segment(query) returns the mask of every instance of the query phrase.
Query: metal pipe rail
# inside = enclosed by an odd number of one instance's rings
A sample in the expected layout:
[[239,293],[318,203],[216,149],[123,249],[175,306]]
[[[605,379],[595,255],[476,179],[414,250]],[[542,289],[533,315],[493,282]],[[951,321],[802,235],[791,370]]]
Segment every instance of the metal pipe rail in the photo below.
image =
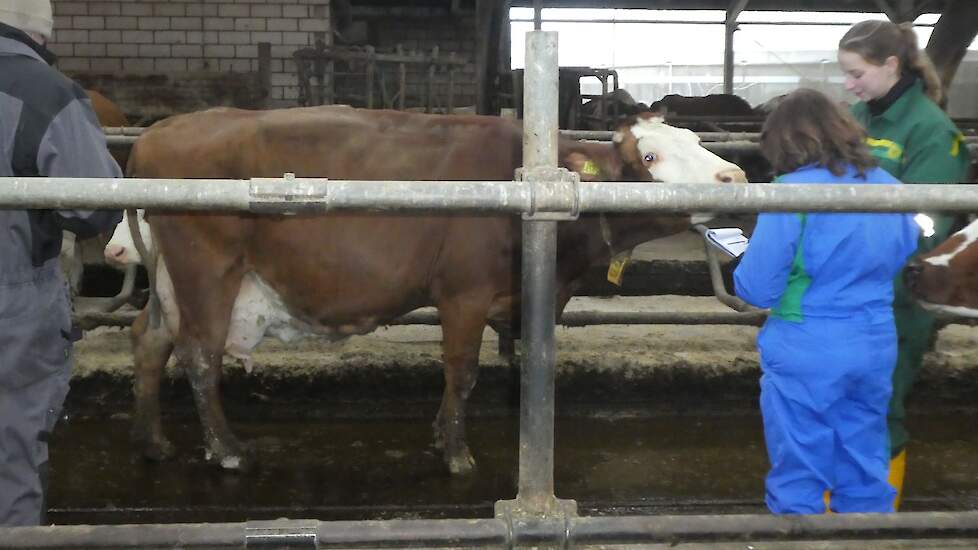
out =
[[[555,323],[567,327],[584,327],[592,325],[644,325],[657,324],[680,325],[745,325],[760,326],[766,317],[765,312],[646,312],[624,311],[613,312],[591,311],[564,312]],[[131,326],[138,314],[137,312],[123,312],[115,313],[89,312],[73,314],[73,321],[83,330],[91,330],[100,326],[123,327]],[[388,322],[383,326],[410,325],[440,325],[440,319],[437,313],[432,311],[415,311]]]
[[245,211],[271,213],[318,213],[353,210],[380,212],[420,212],[436,210],[490,211],[512,214],[562,213],[571,216],[579,212],[651,213],[656,212],[856,211],[877,212],[917,211],[978,212],[978,185],[915,184],[911,185],[768,184],[728,184],[620,182],[596,182],[583,185],[544,186],[549,182],[477,181],[374,181],[291,178],[259,178],[248,180],[202,180],[0,177],[0,208],[121,208],[136,205],[146,208],[192,210]]
[[[586,327],[592,325],[653,325],[657,324],[680,325],[726,325],[759,326],[766,320],[767,312],[761,311],[690,312],[582,311],[564,312],[556,322],[562,326],[572,328]],[[106,313],[100,312],[73,313],[72,319],[82,330],[91,330],[100,326],[121,327],[131,326],[138,314],[137,312]],[[414,311],[391,321],[383,326],[410,325],[440,325],[440,320],[437,312],[421,311]],[[937,326],[941,327],[953,324],[978,325],[978,319],[937,313]]]
[[535,547],[567,548],[581,546],[623,544],[659,544],[792,541],[947,539],[978,539],[978,512],[912,512],[896,514],[847,514],[798,516],[724,515],[580,517],[538,519],[406,520],[362,521],[281,520],[240,523],[23,527],[0,528],[0,549],[87,549],[110,548],[116,550],[155,548],[218,549],[287,548],[349,548],[490,547],[494,548]]
[[[695,132],[705,145],[714,142],[740,141],[753,142],[758,142],[760,138],[760,132],[744,132],[728,131],[724,132],[709,131]],[[611,141],[614,132],[605,130],[565,130],[558,130],[561,136],[572,139],[579,139],[599,141]],[[978,144],[978,136],[965,135],[963,141],[967,144]],[[700,117],[707,121],[709,117]]]

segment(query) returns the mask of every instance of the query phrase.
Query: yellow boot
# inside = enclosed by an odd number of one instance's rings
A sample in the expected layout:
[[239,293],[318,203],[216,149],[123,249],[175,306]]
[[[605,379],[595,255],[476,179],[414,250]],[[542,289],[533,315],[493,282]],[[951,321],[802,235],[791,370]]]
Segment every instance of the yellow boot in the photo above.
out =
[[894,501],[894,511],[898,511],[902,502],[903,488],[906,469],[906,448],[896,456],[891,459],[889,468],[888,481],[897,491]]

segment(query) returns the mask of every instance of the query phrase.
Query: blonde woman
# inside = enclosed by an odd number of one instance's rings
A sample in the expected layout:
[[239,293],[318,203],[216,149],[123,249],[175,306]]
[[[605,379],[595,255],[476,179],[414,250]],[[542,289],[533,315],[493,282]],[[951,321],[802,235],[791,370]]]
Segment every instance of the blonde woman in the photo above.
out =
[[[872,154],[882,168],[904,183],[955,183],[965,181],[969,165],[969,155],[960,132],[939,107],[944,95],[940,79],[925,53],[918,48],[916,35],[910,23],[896,24],[886,21],[870,20],[858,23],[849,29],[839,42],[838,61],[845,75],[845,89],[860,98],[850,111],[867,131],[867,143]],[[898,359],[893,378],[893,395],[889,406],[888,421],[891,460],[889,481],[897,490],[895,506],[899,506],[902,494],[908,436],[904,425],[905,413],[904,402],[909,393],[934,334],[934,317],[915,304],[898,277],[895,281],[894,311],[899,342]],[[930,215],[935,223],[934,235],[920,238],[918,253],[929,250],[949,236],[951,217]]]

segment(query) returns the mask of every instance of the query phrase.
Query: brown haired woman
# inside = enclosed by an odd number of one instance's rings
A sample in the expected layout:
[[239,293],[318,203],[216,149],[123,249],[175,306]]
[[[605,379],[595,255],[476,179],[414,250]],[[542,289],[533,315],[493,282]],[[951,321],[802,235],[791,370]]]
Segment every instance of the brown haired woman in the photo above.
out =
[[[853,106],[852,113],[868,133],[867,144],[882,168],[905,183],[956,183],[966,179],[969,165],[969,155],[961,134],[939,106],[946,99],[940,80],[925,53],[918,49],[916,36],[910,23],[896,24],[887,21],[871,20],[857,23],[847,31],[839,43],[838,59],[845,76],[845,88],[862,100]],[[891,460],[890,481],[898,491],[895,507],[899,506],[905,470],[908,435],[904,426],[905,413],[904,402],[916,377],[934,333],[934,317],[914,303],[898,278],[895,282],[894,308],[899,342],[897,365],[893,377],[893,394],[889,408],[888,422]],[[918,252],[928,251],[947,238],[952,222],[951,217],[931,215],[935,223],[934,235],[920,238]]]
[[[772,309],[757,338],[762,370],[760,403],[771,470],[766,477],[766,504],[777,514],[812,514],[826,511],[824,492],[832,491],[831,509],[836,512],[891,512],[895,493],[887,481],[887,439],[886,416],[897,345],[892,306],[894,278],[916,246],[919,229],[907,213],[760,213],[750,244],[734,274],[736,294],[755,306]],[[760,145],[782,183],[900,184],[876,164],[863,143],[863,131],[851,116],[818,91],[802,89],[788,95],[765,122]]]

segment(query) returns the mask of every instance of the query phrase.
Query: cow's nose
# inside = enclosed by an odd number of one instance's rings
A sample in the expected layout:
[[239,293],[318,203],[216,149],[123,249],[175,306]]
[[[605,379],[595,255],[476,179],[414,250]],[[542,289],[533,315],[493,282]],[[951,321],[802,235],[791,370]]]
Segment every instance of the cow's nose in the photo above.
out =
[[744,171],[740,168],[734,167],[718,171],[715,176],[716,181],[720,183],[746,183],[747,181]]
[[918,286],[924,266],[921,262],[915,260],[911,262],[903,269],[902,276],[903,282],[905,287],[913,291]]
[[106,261],[110,264],[120,265],[124,264],[126,251],[125,246],[109,244],[104,248],[104,256]]

